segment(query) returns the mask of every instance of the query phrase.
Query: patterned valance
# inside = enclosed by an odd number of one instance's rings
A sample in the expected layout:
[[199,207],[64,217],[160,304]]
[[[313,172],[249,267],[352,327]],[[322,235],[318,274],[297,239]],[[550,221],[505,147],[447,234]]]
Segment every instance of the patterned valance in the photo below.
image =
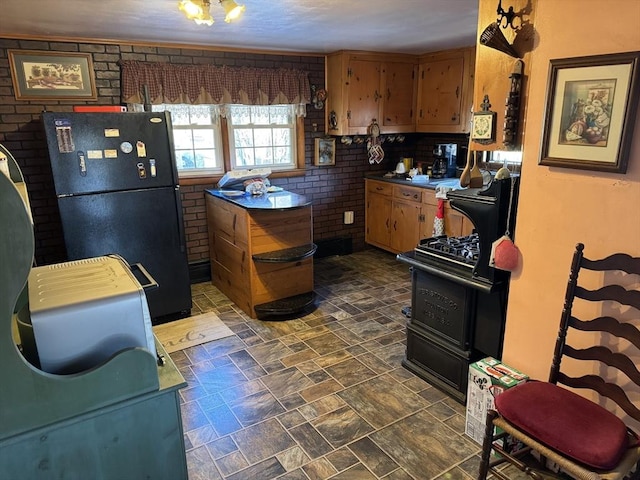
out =
[[235,104],[258,105],[289,104],[308,104],[311,98],[308,72],[291,69],[279,69],[202,65],[175,65],[171,64],[122,60],[120,64],[122,71],[122,103],[144,103],[144,95],[145,89],[152,104]]

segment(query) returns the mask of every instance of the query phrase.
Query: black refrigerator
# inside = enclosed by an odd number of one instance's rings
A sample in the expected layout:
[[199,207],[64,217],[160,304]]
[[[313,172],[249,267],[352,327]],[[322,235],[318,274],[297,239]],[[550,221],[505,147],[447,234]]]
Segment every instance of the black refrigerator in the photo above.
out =
[[118,253],[131,265],[140,263],[158,283],[158,288],[145,291],[153,324],[189,315],[192,304],[182,209],[174,153],[171,119],[169,112],[117,113],[63,113],[45,112],[42,116],[49,152],[68,259],[73,260]]

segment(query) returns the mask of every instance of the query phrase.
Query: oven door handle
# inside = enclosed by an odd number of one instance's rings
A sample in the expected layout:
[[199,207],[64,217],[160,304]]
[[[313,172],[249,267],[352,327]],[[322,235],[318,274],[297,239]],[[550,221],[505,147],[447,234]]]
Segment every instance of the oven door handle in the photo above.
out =
[[146,291],[153,290],[159,287],[159,285],[157,282],[149,273],[143,266],[141,263],[137,263],[129,266],[133,273],[136,269],[144,277],[147,283],[141,285],[142,289]]

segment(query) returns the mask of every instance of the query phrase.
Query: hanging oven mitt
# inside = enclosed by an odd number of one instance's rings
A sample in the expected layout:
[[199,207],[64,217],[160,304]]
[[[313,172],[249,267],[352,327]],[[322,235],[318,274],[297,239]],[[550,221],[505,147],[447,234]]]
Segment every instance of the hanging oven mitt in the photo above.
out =
[[490,266],[501,270],[512,271],[516,269],[519,264],[520,252],[518,248],[507,234],[506,234],[501,237],[492,243],[491,253],[489,262]]
[[438,202],[436,214],[434,218],[433,236],[440,236],[445,234],[444,215],[444,202],[446,199],[446,190],[442,187],[438,187],[436,191],[435,197],[437,198]]
[[520,262],[520,252],[518,248],[514,243],[510,237],[509,228],[513,201],[514,185],[514,179],[510,178],[511,185],[509,205],[506,225],[507,225],[505,234],[492,243],[489,265],[500,270],[513,271],[517,268]]

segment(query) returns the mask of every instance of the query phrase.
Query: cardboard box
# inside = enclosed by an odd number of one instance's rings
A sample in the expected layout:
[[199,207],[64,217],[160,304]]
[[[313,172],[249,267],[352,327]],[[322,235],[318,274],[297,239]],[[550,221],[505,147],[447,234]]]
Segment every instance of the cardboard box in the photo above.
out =
[[482,444],[484,437],[487,410],[495,408],[494,398],[506,390],[526,381],[528,376],[491,357],[487,357],[470,365],[467,392],[467,401],[465,433],[478,443]]

